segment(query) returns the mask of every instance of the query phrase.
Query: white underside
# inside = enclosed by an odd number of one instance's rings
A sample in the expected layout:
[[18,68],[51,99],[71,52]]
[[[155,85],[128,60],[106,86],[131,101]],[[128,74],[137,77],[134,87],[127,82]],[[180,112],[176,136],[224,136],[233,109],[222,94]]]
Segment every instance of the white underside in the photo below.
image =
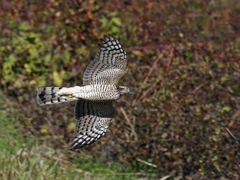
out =
[[116,88],[116,86],[110,85],[88,85],[82,87],[78,86],[67,88],[63,88],[56,93],[57,95],[64,96],[64,94],[67,98],[67,96],[89,100],[115,100],[119,98],[120,96]]

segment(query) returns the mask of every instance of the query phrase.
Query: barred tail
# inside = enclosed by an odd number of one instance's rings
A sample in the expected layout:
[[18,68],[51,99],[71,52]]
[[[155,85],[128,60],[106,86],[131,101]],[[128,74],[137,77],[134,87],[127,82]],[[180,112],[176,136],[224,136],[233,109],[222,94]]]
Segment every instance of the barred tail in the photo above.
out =
[[74,98],[60,96],[55,93],[57,92],[61,89],[63,89],[63,87],[38,87],[37,90],[37,100],[38,104],[42,105],[53,104],[65,102],[68,102],[73,101],[78,99],[73,97]]

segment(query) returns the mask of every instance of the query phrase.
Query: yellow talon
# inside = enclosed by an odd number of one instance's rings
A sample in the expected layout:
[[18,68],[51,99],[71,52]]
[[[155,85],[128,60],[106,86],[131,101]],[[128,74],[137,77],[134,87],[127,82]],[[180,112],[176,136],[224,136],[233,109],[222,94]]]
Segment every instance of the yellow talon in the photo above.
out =
[[72,98],[74,97],[72,93],[63,93],[59,96],[62,96]]

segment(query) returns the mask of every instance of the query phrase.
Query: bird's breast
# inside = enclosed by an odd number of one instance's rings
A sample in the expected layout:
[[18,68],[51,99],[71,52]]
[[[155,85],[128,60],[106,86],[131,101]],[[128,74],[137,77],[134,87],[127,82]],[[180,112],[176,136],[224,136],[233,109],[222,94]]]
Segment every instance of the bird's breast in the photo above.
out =
[[98,85],[89,85],[81,87],[81,88],[80,92],[75,94],[76,97],[88,100],[102,101],[103,100],[115,100],[119,99],[120,95],[117,90],[116,86],[112,85],[100,85],[96,84]]

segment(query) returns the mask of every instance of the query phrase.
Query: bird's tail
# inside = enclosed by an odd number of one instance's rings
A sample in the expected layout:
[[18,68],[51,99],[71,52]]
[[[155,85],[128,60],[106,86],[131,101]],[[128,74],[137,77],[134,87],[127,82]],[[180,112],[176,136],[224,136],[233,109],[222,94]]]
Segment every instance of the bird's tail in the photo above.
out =
[[78,99],[76,98],[72,97],[66,97],[57,95],[56,92],[60,91],[58,90],[65,88],[63,87],[38,87],[37,90],[37,100],[38,104],[42,105],[53,104],[65,102],[68,102],[73,101]]

